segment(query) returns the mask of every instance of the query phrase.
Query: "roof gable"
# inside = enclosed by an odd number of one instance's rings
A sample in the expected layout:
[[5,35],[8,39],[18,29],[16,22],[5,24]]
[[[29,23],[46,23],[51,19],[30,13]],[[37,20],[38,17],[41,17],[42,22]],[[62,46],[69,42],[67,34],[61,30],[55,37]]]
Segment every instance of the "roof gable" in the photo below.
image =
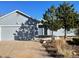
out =
[[[17,25],[15,23],[20,22],[19,26],[20,25],[22,21],[23,23],[25,20],[25,23],[28,17],[28,21],[30,19],[35,22],[40,22],[38,20],[34,19],[31,17],[22,12],[18,10],[16,10],[12,12],[5,15],[1,17],[0,18],[0,25],[5,25],[3,24],[8,25],[8,24],[11,25],[11,22],[14,22],[13,24]],[[19,21],[19,19],[20,19],[20,20]]]
[[27,15],[19,10],[15,10],[7,14],[0,17],[0,19],[5,17],[11,14],[16,13],[17,13],[28,18],[30,18],[34,19],[28,15]]

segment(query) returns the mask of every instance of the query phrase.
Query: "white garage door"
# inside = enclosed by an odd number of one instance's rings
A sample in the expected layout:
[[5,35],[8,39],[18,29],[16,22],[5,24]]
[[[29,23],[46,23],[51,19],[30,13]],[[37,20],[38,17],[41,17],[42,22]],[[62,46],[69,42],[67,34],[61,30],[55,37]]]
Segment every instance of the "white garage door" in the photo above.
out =
[[4,40],[14,40],[14,35],[13,35],[19,27],[20,26],[2,26],[1,29],[2,30],[1,33],[1,39]]

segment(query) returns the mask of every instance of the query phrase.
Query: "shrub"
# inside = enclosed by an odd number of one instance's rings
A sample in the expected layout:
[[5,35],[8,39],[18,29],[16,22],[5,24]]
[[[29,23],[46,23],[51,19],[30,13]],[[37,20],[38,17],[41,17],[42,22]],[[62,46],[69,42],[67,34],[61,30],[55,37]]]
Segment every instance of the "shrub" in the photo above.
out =
[[40,43],[43,43],[44,40],[40,40]]
[[61,40],[55,40],[55,45],[57,49],[59,54],[64,55],[64,57],[72,57],[73,55],[73,50],[69,49],[71,48],[66,42],[64,39],[59,39]]

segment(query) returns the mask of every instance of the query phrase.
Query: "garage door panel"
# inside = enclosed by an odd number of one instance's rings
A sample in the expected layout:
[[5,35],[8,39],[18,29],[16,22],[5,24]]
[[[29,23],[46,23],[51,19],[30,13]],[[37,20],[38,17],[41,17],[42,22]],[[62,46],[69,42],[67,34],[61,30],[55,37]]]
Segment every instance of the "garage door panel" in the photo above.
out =
[[19,27],[20,26],[3,26],[1,32],[1,39],[4,40],[14,40],[14,35],[13,35]]

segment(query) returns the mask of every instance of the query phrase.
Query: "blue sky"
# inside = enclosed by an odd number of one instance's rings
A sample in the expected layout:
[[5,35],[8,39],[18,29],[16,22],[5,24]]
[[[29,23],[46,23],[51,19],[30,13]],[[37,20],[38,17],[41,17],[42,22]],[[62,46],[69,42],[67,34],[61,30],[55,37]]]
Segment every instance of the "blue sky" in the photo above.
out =
[[[51,7],[53,5],[57,7],[59,4],[63,3],[63,1],[59,2],[61,1],[46,1],[48,2],[44,1],[40,2],[42,1],[7,1],[3,2],[5,1],[1,2],[0,0],[0,14],[6,14],[15,10],[19,10],[34,18],[38,20],[40,20],[47,9]],[[72,1],[69,3],[74,4],[74,8],[79,12],[79,2],[78,1],[76,2],[77,1],[72,2]]]

